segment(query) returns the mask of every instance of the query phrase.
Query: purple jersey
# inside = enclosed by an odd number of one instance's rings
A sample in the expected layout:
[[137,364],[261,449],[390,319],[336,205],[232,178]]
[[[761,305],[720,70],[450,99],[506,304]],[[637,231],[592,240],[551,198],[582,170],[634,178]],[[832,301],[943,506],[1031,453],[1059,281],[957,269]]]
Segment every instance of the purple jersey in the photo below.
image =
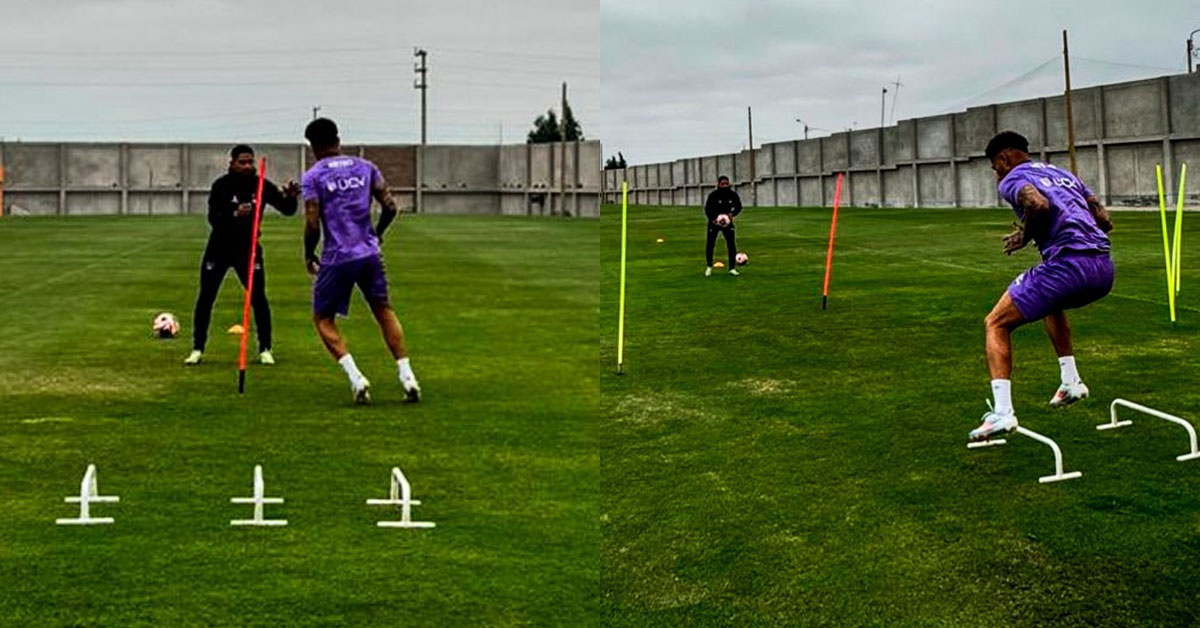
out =
[[353,156],[337,155],[319,160],[302,177],[302,194],[305,201],[316,201],[320,204],[324,238],[321,265],[337,265],[379,254],[378,239],[371,225],[372,188],[382,180],[382,174],[372,162]]
[[1017,200],[1019,191],[1027,184],[1032,184],[1048,201],[1050,206],[1049,227],[1044,231],[1033,235],[1044,260],[1050,260],[1067,251],[1107,253],[1111,248],[1107,235],[1097,226],[1085,200],[1093,194],[1074,174],[1050,164],[1030,161],[1020,164],[1006,175],[999,185],[999,195],[1012,206],[1019,220],[1025,221],[1024,213]]

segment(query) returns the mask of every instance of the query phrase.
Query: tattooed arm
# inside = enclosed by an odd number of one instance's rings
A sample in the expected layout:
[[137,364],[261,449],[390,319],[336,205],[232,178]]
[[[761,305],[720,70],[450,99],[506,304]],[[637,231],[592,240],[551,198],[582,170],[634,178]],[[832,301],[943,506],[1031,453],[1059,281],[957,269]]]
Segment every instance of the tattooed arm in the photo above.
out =
[[1098,227],[1105,233],[1111,232],[1113,228],[1113,224],[1110,216],[1107,210],[1094,195],[1089,195],[1086,200],[1089,211],[1095,220]]
[[1032,234],[1041,232],[1049,216],[1050,208],[1049,201],[1037,189],[1033,184],[1026,184],[1017,192],[1017,204],[1021,208],[1024,219],[1022,223],[1014,223],[1015,230],[1011,233],[1004,237],[1004,252],[1009,255],[1027,245],[1033,238]]
[[381,212],[378,223],[375,228],[376,236],[382,241],[384,233],[399,213],[396,203],[382,177],[381,176],[376,179],[372,189],[372,197],[381,204]]

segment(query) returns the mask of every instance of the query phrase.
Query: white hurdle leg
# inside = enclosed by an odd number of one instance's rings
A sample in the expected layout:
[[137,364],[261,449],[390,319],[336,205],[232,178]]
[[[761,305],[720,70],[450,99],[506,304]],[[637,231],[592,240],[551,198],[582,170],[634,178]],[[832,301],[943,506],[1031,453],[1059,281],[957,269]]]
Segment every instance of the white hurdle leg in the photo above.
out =
[[[1017,426],[1016,433],[1029,437],[1051,447],[1055,458],[1055,471],[1053,475],[1039,477],[1039,483],[1047,483],[1066,480],[1081,477],[1081,472],[1064,473],[1061,449],[1053,440],[1023,427]],[[969,449],[1002,445],[1006,443],[1006,439],[995,439],[967,443]]]
[[287,526],[287,520],[269,520],[264,518],[264,504],[284,504],[284,498],[270,498],[264,496],[265,490],[261,465],[256,465],[254,469],[253,490],[253,497],[245,498],[231,497],[231,503],[246,504],[254,504],[253,518],[248,520],[231,520],[229,525],[236,526]]
[[411,487],[406,477],[398,467],[393,467],[390,480],[389,499],[367,499],[366,504],[371,505],[399,505],[401,510],[401,519],[397,521],[380,521],[376,523],[380,527],[413,528],[432,528],[436,526],[435,522],[420,521],[411,521],[411,505],[420,505],[420,501],[411,499]]
[[110,503],[119,501],[119,496],[99,496],[96,468],[94,464],[88,464],[81,483],[79,497],[67,497],[63,500],[67,503],[80,503],[80,516],[76,519],[67,518],[56,519],[56,525],[85,525],[110,524],[114,523],[114,518],[95,518],[90,516],[90,503]]
[[1197,435],[1193,426],[1184,419],[1123,399],[1117,398],[1110,404],[1110,422],[1097,425],[1096,430],[1106,430],[1131,425],[1132,420],[1118,421],[1117,414],[1117,407],[1122,406],[1181,425],[1188,432],[1190,447],[1190,452],[1175,457],[1178,462],[1200,458],[1200,450],[1197,446]]
[[1082,473],[1077,471],[1069,473],[1064,473],[1063,467],[1062,454],[1058,445],[1051,439],[1042,435],[1022,427],[1018,426],[1016,432],[1043,443],[1051,447],[1055,458],[1055,475],[1043,476],[1039,478],[1039,483],[1047,483],[1066,480],[1081,477]]

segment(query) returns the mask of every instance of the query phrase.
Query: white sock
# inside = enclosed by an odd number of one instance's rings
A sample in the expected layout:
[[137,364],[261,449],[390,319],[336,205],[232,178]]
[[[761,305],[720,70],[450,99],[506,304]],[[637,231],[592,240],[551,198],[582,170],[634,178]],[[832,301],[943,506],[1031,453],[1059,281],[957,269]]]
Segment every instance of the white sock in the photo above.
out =
[[399,378],[402,380],[415,380],[415,375],[412,371],[408,357],[397,360]]
[[357,367],[351,354],[348,353],[343,356],[338,361],[347,375],[353,387],[357,388],[361,387],[362,382],[365,378]]
[[1011,398],[1011,380],[1007,379],[992,379],[991,383],[994,399],[994,412],[1001,414],[1011,414],[1014,412]]
[[1061,374],[1061,380],[1063,384],[1072,385],[1081,382],[1077,370],[1074,356],[1067,356],[1058,358]]

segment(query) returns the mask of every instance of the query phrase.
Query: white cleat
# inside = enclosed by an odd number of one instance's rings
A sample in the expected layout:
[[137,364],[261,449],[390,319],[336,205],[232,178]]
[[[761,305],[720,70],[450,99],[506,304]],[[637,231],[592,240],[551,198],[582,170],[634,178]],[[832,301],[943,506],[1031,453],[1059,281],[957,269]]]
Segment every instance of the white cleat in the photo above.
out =
[[415,403],[420,401],[420,396],[421,392],[417,381],[414,376],[407,379],[401,378],[400,382],[405,392],[406,396],[408,402]]
[[732,276],[739,276],[740,272],[735,269],[731,269],[728,273]]
[[1018,422],[1015,413],[1000,414],[992,410],[989,400],[989,410],[982,418],[982,424],[969,433],[969,439],[973,442],[988,440],[994,436],[1014,432],[1018,426]]
[[264,365],[275,365],[275,360],[270,350],[263,350],[259,355],[259,362]]
[[1063,408],[1068,406],[1089,396],[1089,390],[1087,386],[1080,381],[1073,384],[1062,384],[1050,401],[1049,405],[1054,408]]
[[370,401],[369,391],[370,383],[365,377],[360,381],[360,386],[356,387],[352,386],[352,390],[354,401],[357,405],[367,405]]
[[711,267],[706,267],[705,273],[704,273],[706,277],[710,277],[712,274],[712,267],[710,266]]
[[191,366],[198,365],[202,361],[203,355],[202,351],[197,350],[193,350],[184,361],[185,366]]

